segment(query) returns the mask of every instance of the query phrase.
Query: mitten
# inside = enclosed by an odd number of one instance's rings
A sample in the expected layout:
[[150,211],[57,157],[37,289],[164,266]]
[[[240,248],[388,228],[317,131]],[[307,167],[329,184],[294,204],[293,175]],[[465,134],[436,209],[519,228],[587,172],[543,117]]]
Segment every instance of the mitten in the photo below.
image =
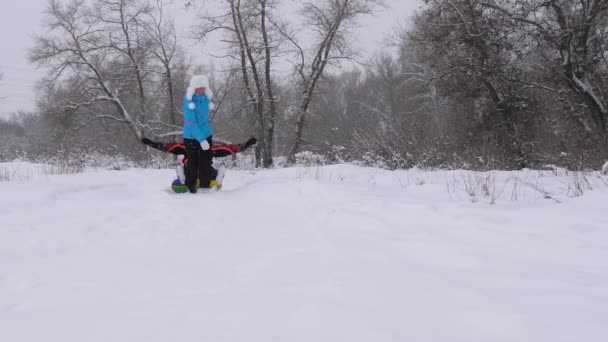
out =
[[203,140],[200,144],[201,148],[206,151],[207,150],[211,147],[210,146],[207,140]]
[[253,137],[246,141],[243,147],[243,149],[246,149],[253,145],[255,145],[257,143],[257,139],[254,137]]

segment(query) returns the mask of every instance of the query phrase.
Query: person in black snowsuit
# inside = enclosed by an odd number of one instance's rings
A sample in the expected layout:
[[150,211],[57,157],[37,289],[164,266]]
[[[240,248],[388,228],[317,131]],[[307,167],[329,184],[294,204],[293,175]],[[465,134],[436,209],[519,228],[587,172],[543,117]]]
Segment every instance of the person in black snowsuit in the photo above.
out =
[[[213,158],[221,158],[239,153],[244,151],[257,143],[257,138],[251,138],[244,143],[236,144],[214,144],[209,149]],[[186,156],[187,150],[185,143],[161,142],[153,141],[147,138],[143,138],[141,141],[152,148],[178,156]],[[185,184],[185,173],[184,171],[189,163],[188,158],[183,158],[182,163],[176,167],[176,170],[178,178],[172,185],[172,189],[176,192],[184,192],[189,191],[189,189],[185,191],[177,191],[175,187],[179,188]],[[222,164],[218,170],[218,177],[216,178],[217,189],[221,188],[224,167]]]

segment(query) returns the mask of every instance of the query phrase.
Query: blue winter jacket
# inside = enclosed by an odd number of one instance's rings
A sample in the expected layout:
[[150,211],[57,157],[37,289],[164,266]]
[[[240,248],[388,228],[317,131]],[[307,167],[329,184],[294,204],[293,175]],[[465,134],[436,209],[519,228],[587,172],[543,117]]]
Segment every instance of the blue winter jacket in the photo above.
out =
[[210,101],[206,95],[198,96],[194,94],[191,101],[188,100],[187,96],[184,96],[183,112],[184,118],[183,139],[195,139],[201,142],[209,137],[213,135],[212,129],[208,119],[209,115],[209,107]]

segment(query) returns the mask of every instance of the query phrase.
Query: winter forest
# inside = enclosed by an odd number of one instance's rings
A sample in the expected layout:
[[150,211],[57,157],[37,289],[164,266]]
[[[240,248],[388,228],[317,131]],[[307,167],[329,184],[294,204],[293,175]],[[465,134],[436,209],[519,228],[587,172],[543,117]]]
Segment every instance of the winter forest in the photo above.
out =
[[303,2],[276,0],[225,0],[209,7],[206,1],[183,1],[183,11],[196,11],[199,19],[190,32],[203,48],[212,39],[220,39],[222,48],[214,52],[224,63],[204,66],[187,54],[173,18],[166,12],[169,0],[49,0],[44,17],[43,30],[32,41],[27,58],[41,69],[35,112],[20,112],[0,120],[0,160],[19,158],[77,163],[88,155],[119,156],[146,166],[152,153],[138,142],[143,137],[165,140],[181,140],[183,94],[190,76],[195,72],[209,75],[217,104],[211,115],[217,141],[233,142],[256,136],[255,165],[261,167],[299,163],[357,161],[393,169],[412,168],[464,168],[473,170],[538,168],[553,165],[574,170],[600,169],[608,154],[608,0],[424,0],[416,13],[386,33],[377,54],[364,58],[352,47],[361,19],[387,8],[391,0],[323,0]]

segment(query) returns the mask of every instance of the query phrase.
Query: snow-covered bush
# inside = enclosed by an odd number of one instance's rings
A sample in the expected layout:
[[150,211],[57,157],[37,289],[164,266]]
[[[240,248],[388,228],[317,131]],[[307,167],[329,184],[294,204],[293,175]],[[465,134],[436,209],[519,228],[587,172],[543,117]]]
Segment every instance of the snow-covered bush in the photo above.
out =
[[304,151],[296,154],[295,157],[296,162],[294,163],[298,166],[317,166],[326,165],[327,161],[325,157],[319,154],[314,153],[310,151]]
[[274,166],[278,168],[288,167],[288,159],[284,156],[279,156],[274,158],[273,157]]
[[[215,163],[221,163],[225,165],[229,168],[247,170],[254,169],[256,165],[255,156],[254,154],[246,153],[239,153],[234,156],[230,157],[220,158],[216,158],[214,161],[214,166],[216,166]],[[275,160],[275,167],[276,165],[276,158]]]
[[332,146],[328,154],[327,159],[329,163],[334,164],[340,164],[345,163],[348,161],[352,160],[352,156],[346,148],[346,147],[339,145],[335,145],[337,146]]
[[384,157],[375,153],[369,152],[367,152],[362,155],[362,160],[353,162],[357,165],[363,166],[367,166],[381,168],[389,168],[388,166],[389,164]]
[[568,185],[568,190],[567,194],[571,197],[576,197],[581,196],[588,190],[593,190],[592,186],[588,178],[586,173],[581,171],[576,171],[571,173]]

